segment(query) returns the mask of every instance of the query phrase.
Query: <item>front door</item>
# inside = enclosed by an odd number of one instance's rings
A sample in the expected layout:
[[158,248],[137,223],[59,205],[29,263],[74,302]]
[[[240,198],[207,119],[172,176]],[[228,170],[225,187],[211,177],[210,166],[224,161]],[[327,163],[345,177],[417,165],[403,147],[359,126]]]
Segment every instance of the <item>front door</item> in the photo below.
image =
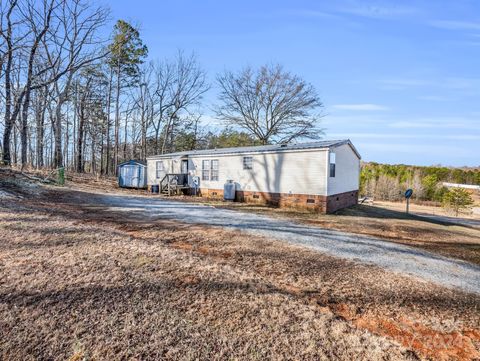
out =
[[182,160],[181,167],[181,173],[186,174],[188,173],[188,160]]

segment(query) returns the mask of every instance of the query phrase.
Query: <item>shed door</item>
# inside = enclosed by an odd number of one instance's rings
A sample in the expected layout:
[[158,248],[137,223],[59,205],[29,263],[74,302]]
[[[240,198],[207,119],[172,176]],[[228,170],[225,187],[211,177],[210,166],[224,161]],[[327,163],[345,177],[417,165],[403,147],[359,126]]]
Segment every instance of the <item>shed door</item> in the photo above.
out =
[[127,187],[135,187],[136,177],[137,179],[136,173],[136,169],[137,167],[133,165],[127,165],[123,168],[125,168],[125,176],[124,180],[126,188]]

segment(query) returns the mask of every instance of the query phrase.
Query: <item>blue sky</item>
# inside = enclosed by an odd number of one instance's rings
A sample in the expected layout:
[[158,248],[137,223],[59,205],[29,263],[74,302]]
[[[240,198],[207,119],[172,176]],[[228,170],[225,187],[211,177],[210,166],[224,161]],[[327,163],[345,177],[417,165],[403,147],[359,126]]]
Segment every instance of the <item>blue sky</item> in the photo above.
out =
[[[238,70],[247,65],[256,66],[267,63],[280,63],[288,70],[301,76],[316,87],[324,104],[322,125],[327,139],[351,138],[365,161],[427,165],[480,166],[480,0],[425,1],[371,1],[349,0],[325,1],[264,1],[136,0],[112,0],[108,2],[114,19],[123,18],[139,26],[152,58],[172,57],[178,49],[196,53],[213,83],[216,74],[226,69]],[[212,127],[220,127],[220,122],[209,115],[216,100],[217,90],[214,86],[207,95],[204,109],[205,123]]]

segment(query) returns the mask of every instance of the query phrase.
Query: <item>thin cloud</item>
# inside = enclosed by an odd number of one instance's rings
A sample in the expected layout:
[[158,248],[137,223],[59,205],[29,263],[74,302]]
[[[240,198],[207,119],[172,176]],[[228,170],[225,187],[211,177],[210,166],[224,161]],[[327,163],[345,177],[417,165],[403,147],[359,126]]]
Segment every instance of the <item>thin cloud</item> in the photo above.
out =
[[380,85],[380,89],[385,90],[403,90],[412,88],[421,87],[431,86],[432,82],[428,80],[419,78],[388,78],[379,80]]
[[462,140],[466,141],[475,140],[480,140],[480,135],[458,134],[460,135],[446,135],[424,134],[414,134],[384,133],[354,133],[350,132],[348,133],[328,133],[328,136],[334,138],[371,139],[418,139],[441,140]]
[[366,104],[337,104],[332,106],[332,108],[342,110],[367,111],[385,111],[390,109],[388,107],[376,104],[364,103]]
[[349,14],[358,16],[371,18],[382,19],[400,17],[417,13],[418,9],[412,7],[398,6],[393,5],[391,6],[367,5],[360,5],[360,4],[356,6],[341,8],[337,11]]
[[420,78],[388,78],[379,80],[380,86],[381,89],[398,90],[408,89],[414,87],[431,87],[456,90],[477,90],[480,85],[480,78],[456,77],[445,77],[447,78],[429,80]]
[[454,130],[459,129],[467,129],[478,130],[480,129],[480,125],[477,120],[449,118],[441,118],[437,119],[416,119],[408,121],[399,121],[388,124],[389,128],[406,129],[450,129]]
[[443,29],[450,30],[480,30],[480,22],[459,21],[453,20],[436,20],[436,21],[429,22],[431,26]]
[[307,10],[292,10],[287,13],[289,15],[299,16],[304,17],[319,18],[332,19],[336,19],[340,18],[339,16],[329,12],[327,12],[316,10],[311,10],[305,9]]
[[471,155],[470,151],[459,146],[448,146],[442,145],[428,144],[390,143],[377,143],[370,142],[366,143],[362,143],[359,147],[365,152],[365,150],[374,151],[386,152],[388,151],[397,153],[410,154],[420,154],[433,156],[437,156],[440,154],[454,154],[458,157],[462,156],[469,156]]
[[422,100],[433,101],[438,102],[451,101],[451,99],[447,97],[435,95],[426,95],[422,96],[419,96],[418,99]]

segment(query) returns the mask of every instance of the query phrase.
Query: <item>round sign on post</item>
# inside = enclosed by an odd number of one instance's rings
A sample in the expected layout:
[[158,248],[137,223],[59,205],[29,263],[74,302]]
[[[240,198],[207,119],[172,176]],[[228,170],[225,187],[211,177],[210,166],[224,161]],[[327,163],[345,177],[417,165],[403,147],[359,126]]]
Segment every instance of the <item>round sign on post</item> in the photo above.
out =
[[411,189],[407,189],[405,193],[406,203],[406,212],[408,215],[409,211],[409,200],[413,194],[413,190]]
[[413,190],[411,189],[407,189],[405,193],[405,198],[409,199],[412,195],[413,194]]

